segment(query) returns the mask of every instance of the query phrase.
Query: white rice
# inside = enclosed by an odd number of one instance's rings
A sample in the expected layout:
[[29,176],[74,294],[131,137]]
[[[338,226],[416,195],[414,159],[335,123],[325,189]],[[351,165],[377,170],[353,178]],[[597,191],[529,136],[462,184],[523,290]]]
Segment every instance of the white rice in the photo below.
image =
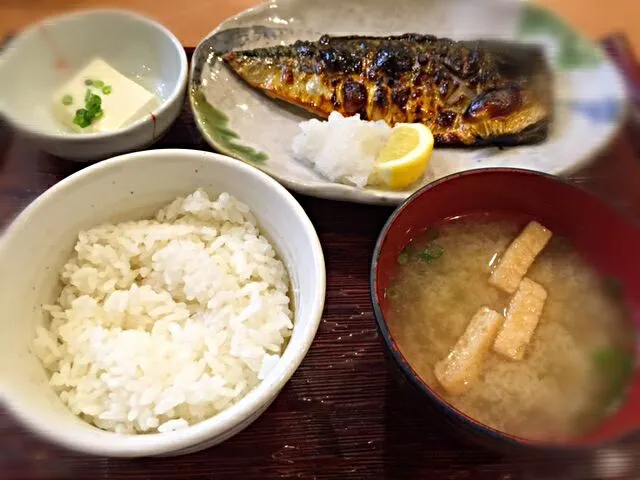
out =
[[307,163],[319,173],[331,181],[353,185],[361,188],[373,181],[372,176],[377,156],[390,137],[392,129],[383,121],[370,122],[361,120],[359,115],[344,118],[339,112],[332,112],[327,121],[321,121],[314,119],[299,123],[301,133],[294,138],[292,146],[294,157],[301,161]]
[[288,294],[289,282],[287,272],[269,241],[261,235],[248,207],[224,192],[212,202],[202,190],[183,198],[179,198],[159,211],[154,219],[100,226],[80,233],[74,253],[61,272],[63,287],[56,304],[43,306],[51,315],[50,325],[37,328],[34,350],[51,375],[50,384],[71,411],[100,428],[121,433],[164,432],[186,427],[216,414],[239,400],[258,384],[278,361],[293,326]]

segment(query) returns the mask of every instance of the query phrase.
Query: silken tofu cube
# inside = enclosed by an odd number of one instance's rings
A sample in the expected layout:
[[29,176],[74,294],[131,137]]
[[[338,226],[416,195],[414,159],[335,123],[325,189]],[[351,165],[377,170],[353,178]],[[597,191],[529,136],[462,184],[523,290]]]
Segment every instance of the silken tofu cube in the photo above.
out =
[[[113,131],[127,126],[141,118],[152,113],[159,103],[158,99],[155,95],[117,71],[100,58],[93,60],[53,94],[52,103],[55,118],[65,127],[76,132],[88,133]],[[77,110],[85,108],[85,98],[88,90],[101,97],[103,115],[93,123],[84,128],[73,123]],[[91,85],[87,85],[87,81],[97,81],[102,85],[97,88]],[[103,86],[108,88],[103,91]]]

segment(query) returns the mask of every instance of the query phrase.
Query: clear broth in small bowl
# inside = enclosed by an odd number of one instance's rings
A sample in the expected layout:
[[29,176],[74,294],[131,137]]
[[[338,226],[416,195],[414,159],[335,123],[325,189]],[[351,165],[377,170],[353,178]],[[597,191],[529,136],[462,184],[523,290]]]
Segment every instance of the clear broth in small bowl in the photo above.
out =
[[434,366],[449,354],[476,312],[484,305],[504,314],[512,296],[491,285],[488,281],[492,266],[527,223],[528,219],[488,215],[477,215],[453,220],[419,234],[398,256],[398,271],[385,293],[388,304],[386,318],[391,335],[405,359],[425,382],[455,408],[477,421],[509,434],[537,440],[560,440],[581,435],[595,427],[614,410],[622,399],[632,372],[635,335],[620,290],[612,279],[603,278],[560,236],[554,235],[526,273],[526,277],[544,286],[547,296],[539,321],[522,360],[511,360],[497,354],[490,348],[479,375],[461,395],[450,395],[439,383],[434,373]]

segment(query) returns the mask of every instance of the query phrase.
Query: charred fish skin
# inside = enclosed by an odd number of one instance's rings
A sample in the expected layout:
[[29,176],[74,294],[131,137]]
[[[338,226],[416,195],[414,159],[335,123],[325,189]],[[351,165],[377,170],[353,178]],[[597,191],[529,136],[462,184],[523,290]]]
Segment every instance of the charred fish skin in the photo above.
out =
[[298,41],[290,45],[230,52],[223,55],[223,59],[245,82],[270,96],[302,107],[324,118],[335,110],[347,116],[358,114],[364,119],[385,120],[391,127],[397,123],[423,123],[430,127],[438,145],[514,145],[541,142],[547,137],[551,118],[551,77],[542,48],[487,40],[458,42],[429,35],[407,34],[399,36],[379,37],[346,36],[338,37],[323,36],[316,42]]

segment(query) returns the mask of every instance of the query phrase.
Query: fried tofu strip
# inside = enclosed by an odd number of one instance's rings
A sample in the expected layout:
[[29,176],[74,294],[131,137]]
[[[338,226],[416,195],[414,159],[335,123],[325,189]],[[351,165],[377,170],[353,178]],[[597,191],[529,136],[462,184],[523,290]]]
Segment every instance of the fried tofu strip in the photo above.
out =
[[484,360],[496,336],[498,330],[503,321],[503,316],[487,307],[482,307],[472,318],[465,331],[447,357],[436,364],[434,371],[436,378],[450,395],[459,395],[467,391],[471,386],[471,382],[479,375]]
[[493,348],[495,352],[513,360],[521,360],[538,324],[547,296],[546,290],[539,284],[525,277],[521,282],[509,305],[504,323],[495,341]]
[[490,276],[489,282],[493,285],[509,293],[514,293],[518,287],[520,282],[538,255],[546,245],[552,236],[552,232],[537,222],[531,221],[524,229],[516,239],[511,243],[502,256],[499,263]]

